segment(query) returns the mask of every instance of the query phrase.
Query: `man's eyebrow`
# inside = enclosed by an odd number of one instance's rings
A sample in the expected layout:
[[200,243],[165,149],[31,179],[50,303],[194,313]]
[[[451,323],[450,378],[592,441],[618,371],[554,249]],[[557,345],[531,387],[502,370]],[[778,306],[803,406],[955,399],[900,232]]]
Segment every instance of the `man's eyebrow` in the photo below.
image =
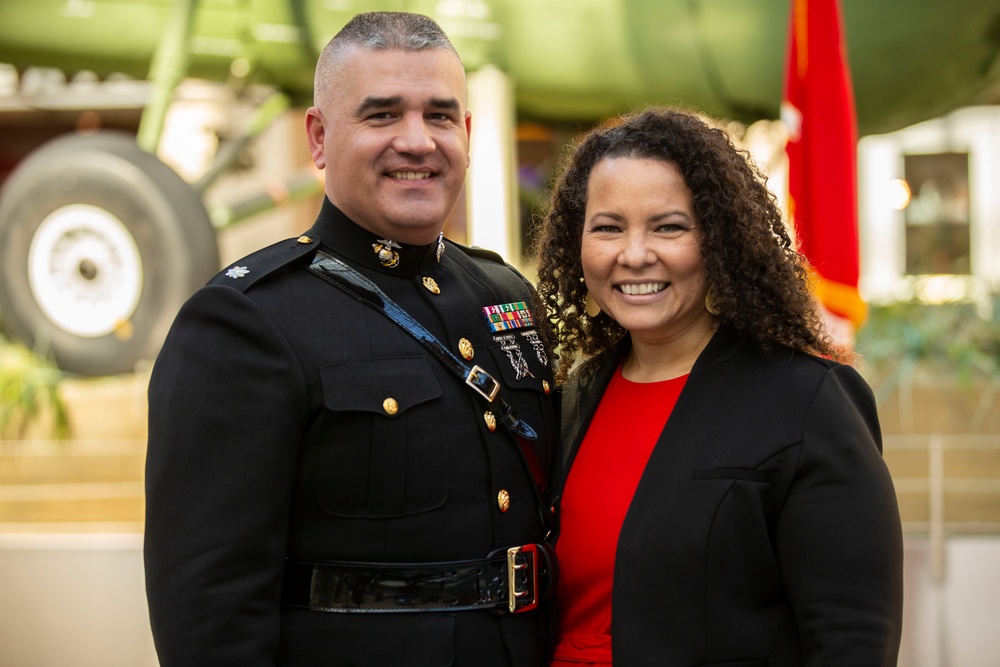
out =
[[448,110],[456,111],[460,110],[461,106],[459,102],[456,98],[451,98],[443,99],[435,98],[430,101],[430,105],[434,108]]
[[402,100],[401,96],[383,97],[379,97],[369,96],[363,100],[356,110],[355,115],[361,116],[373,110],[389,108],[400,104]]
[[[387,109],[400,105],[403,101],[401,96],[382,97],[370,96],[365,98],[355,111],[355,115],[360,117],[374,110]],[[461,109],[461,105],[457,98],[433,98],[427,103],[431,108],[443,110],[457,111]]]

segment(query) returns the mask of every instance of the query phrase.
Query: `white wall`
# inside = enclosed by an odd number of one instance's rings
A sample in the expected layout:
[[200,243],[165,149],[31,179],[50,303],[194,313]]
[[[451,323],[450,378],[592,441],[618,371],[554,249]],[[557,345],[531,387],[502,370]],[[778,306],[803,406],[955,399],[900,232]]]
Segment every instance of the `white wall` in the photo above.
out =
[[907,538],[905,545],[904,578],[904,629],[898,665],[902,667],[987,667],[1000,664],[1000,537],[951,537],[945,543],[945,571],[941,581],[936,581],[932,575],[930,544],[927,538]]
[[0,534],[0,663],[5,667],[156,667],[157,662],[150,633],[143,574],[141,534]]

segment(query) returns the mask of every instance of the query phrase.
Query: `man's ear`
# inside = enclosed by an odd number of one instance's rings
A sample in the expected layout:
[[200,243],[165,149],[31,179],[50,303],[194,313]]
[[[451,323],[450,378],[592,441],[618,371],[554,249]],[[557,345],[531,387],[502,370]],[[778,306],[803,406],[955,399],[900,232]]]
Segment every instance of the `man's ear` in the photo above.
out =
[[326,164],[324,145],[325,135],[324,121],[320,112],[317,107],[310,107],[306,112],[306,116],[305,120],[309,147],[312,158],[315,165],[318,169],[324,169]]
[[[465,116],[465,123],[467,134],[467,144],[471,142],[471,112],[466,109]],[[467,167],[469,167],[471,163],[471,158],[469,154],[467,154]]]

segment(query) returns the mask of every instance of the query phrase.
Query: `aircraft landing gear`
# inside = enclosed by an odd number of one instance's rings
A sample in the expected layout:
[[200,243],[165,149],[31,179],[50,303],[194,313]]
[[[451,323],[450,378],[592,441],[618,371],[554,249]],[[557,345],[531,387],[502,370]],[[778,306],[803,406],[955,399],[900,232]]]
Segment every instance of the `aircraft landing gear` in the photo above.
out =
[[108,375],[133,371],[139,362],[154,358],[176,313],[186,298],[220,269],[215,232],[197,192],[168,166],[138,147],[132,134],[103,131],[88,135],[69,135],[50,141],[25,159],[7,180],[0,194],[0,322],[11,337],[53,358],[61,370],[84,375]]

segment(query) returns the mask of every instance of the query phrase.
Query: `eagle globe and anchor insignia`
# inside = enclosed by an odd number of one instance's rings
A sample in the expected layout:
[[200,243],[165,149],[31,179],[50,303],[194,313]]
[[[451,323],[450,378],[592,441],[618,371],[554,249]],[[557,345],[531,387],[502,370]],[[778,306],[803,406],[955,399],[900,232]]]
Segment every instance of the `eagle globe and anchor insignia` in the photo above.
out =
[[399,254],[397,251],[402,247],[397,243],[388,239],[380,239],[373,243],[372,247],[378,257],[380,263],[383,267],[390,268],[396,267],[399,263]]

